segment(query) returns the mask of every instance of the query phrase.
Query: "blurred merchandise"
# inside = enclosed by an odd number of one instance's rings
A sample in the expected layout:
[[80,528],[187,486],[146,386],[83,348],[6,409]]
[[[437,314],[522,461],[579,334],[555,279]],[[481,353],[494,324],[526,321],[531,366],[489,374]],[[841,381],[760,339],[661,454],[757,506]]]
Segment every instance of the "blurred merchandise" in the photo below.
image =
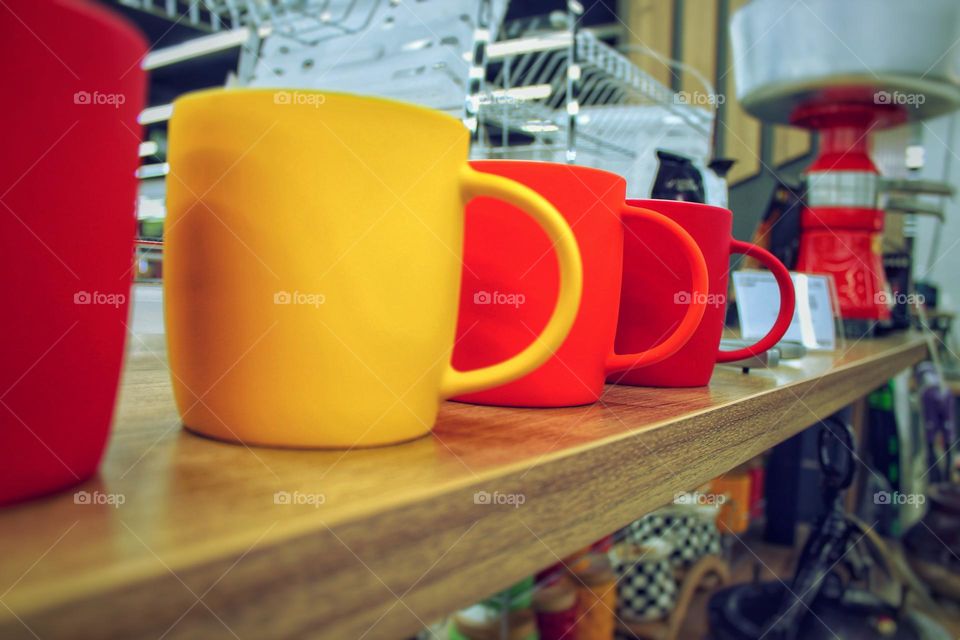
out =
[[754,496],[753,475],[750,468],[740,467],[711,481],[710,485],[712,493],[723,496],[723,500],[718,514],[717,525],[721,533],[731,532],[737,534],[743,534],[749,527]]
[[139,237],[143,239],[156,240],[161,240],[163,236],[163,231],[164,219],[160,217],[139,218]]
[[897,425],[893,405],[894,399],[893,382],[891,381],[868,396],[869,413],[868,418],[871,428],[867,435],[867,447],[870,454],[871,467],[886,479],[891,490],[898,490],[901,473],[900,446]]
[[927,495],[930,507],[926,515],[905,534],[903,542],[908,561],[913,569],[937,595],[950,599],[960,605],[960,485],[942,483],[930,486]]
[[[803,208],[804,192],[801,185],[789,184],[782,180],[778,179],[766,209],[753,235],[753,243],[769,251],[775,256],[790,270],[794,270],[796,266],[800,235],[800,216]],[[743,269],[758,269],[760,262],[748,256],[744,258]]]
[[952,481],[953,452],[957,443],[957,431],[955,414],[956,404],[955,399],[942,378],[938,369],[933,362],[923,362],[916,366],[914,373],[920,415],[927,447],[927,457],[925,462],[929,467],[927,473],[931,483]]
[[623,540],[642,545],[653,539],[667,539],[671,542],[670,560],[675,569],[688,568],[705,555],[718,555],[721,550],[720,532],[717,528],[716,521],[720,506],[714,501],[709,504],[672,504],[652,512],[633,522],[623,532]]
[[873,554],[871,545],[883,544],[871,528],[847,516],[843,508],[843,494],[850,485],[856,469],[854,449],[856,445],[851,427],[839,419],[832,418],[822,423],[818,441],[824,511],[803,548],[792,580],[739,585],[722,590],[710,599],[709,610],[711,631],[718,640],[737,640],[767,638],[778,640],[833,638],[838,637],[864,639],[882,636],[906,640],[950,637],[938,625],[918,612],[904,607],[906,589],[900,589],[901,603],[889,603],[869,591],[869,578],[877,553],[886,566],[887,575],[894,576],[885,549]]
[[163,246],[162,242],[146,240],[137,240],[135,244],[135,280],[138,282],[151,282],[158,283],[162,281],[163,269]]
[[540,640],[569,640],[574,637],[574,632],[577,622],[578,608],[577,604],[578,592],[575,582],[566,571],[554,573],[552,577],[538,585],[533,596],[533,606],[536,616]]
[[764,511],[764,505],[765,485],[766,477],[764,463],[762,458],[757,458],[749,465],[749,472],[751,479],[750,518],[758,518],[762,516]]
[[482,601],[482,605],[494,611],[515,611],[523,609],[529,609],[532,603],[534,588],[534,577],[531,576],[522,580],[508,588]]
[[521,609],[507,613],[503,613],[479,604],[452,615],[448,630],[448,640],[539,640],[534,612],[528,609]]
[[617,577],[606,554],[593,554],[587,566],[576,571],[574,578],[578,593],[577,600],[577,620],[573,640],[613,640],[616,625],[615,614],[617,607]]
[[705,203],[705,195],[702,177],[699,172],[688,158],[658,149],[657,154],[660,164],[651,193],[653,199],[672,200]]
[[627,542],[620,544],[616,549],[616,558],[615,569],[618,575],[617,591],[618,616],[626,620],[641,622],[666,618],[676,605],[678,587],[670,559],[672,548],[667,539],[651,538],[642,544]]

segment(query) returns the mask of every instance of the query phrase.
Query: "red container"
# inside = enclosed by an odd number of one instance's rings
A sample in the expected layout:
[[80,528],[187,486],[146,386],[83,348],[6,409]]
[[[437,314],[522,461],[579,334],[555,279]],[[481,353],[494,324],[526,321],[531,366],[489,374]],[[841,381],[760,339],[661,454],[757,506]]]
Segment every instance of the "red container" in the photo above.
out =
[[[589,168],[553,163],[517,161],[479,161],[470,164],[477,170],[501,175],[529,186],[541,194],[563,214],[576,236],[583,263],[583,294],[579,314],[564,344],[549,361],[532,373],[507,385],[457,398],[463,401],[484,404],[536,407],[573,406],[595,402],[601,395],[606,374],[653,363],[670,356],[683,346],[696,329],[706,306],[702,303],[687,306],[680,315],[677,325],[666,330],[657,330],[641,319],[636,330],[650,330],[648,344],[635,353],[613,350],[621,285],[625,220],[642,220],[658,230],[658,248],[684,263],[686,278],[658,293],[657,304],[670,305],[677,290],[698,291],[705,298],[707,287],[706,267],[696,244],[676,223],[650,210],[625,205],[625,179],[611,173]],[[464,371],[493,364],[521,351],[545,325],[555,305],[558,277],[556,260],[547,237],[536,224],[502,201],[477,197],[467,208],[463,278],[457,335],[452,364]]]
[[[655,200],[629,200],[630,205],[654,208],[683,227],[697,242],[707,263],[709,275],[709,293],[705,300],[707,307],[702,321],[693,338],[674,355],[652,366],[610,376],[610,383],[663,387],[692,387],[708,385],[716,362],[728,362],[747,358],[773,347],[787,331],[794,313],[794,291],[790,274],[780,261],[761,247],[732,239],[732,211],[718,207],[690,202]],[[648,348],[653,342],[652,337],[667,331],[683,318],[690,303],[697,301],[695,294],[684,292],[664,303],[690,277],[687,262],[673,252],[661,250],[672,238],[659,227],[641,219],[630,219],[624,250],[624,286],[621,298],[616,347],[617,351],[632,351]],[[739,253],[752,256],[768,267],[776,279],[780,292],[778,317],[768,334],[751,346],[733,351],[720,351],[719,346],[724,325],[730,253]]]
[[6,0],[0,11],[0,57],[4,87],[2,118],[6,124],[4,152],[0,156],[0,296],[4,301],[0,379],[0,505],[47,493],[81,482],[95,472],[104,448],[113,410],[123,350],[132,267],[139,132],[137,121],[145,93],[145,75],[139,65],[147,46],[137,32],[105,9],[81,1]]

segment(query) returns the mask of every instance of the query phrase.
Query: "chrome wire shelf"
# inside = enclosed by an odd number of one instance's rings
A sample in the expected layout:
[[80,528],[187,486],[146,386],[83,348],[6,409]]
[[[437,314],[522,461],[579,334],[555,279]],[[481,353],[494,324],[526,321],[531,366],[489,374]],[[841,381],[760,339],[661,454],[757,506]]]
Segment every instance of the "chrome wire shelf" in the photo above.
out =
[[245,28],[266,28],[282,37],[287,37],[304,44],[316,43],[326,38],[358,33],[368,26],[381,5],[397,5],[401,0],[116,0],[119,5],[132,8],[210,33]]
[[[231,47],[240,47],[239,65],[227,80],[230,85],[340,91],[405,100],[447,112],[462,119],[474,135],[472,157],[533,159],[583,164],[625,175],[635,195],[647,195],[658,169],[657,150],[662,149],[688,157],[703,169],[709,159],[715,111],[690,104],[588,29],[579,29],[575,2],[546,16],[502,23],[509,0],[115,0],[120,4],[207,29],[212,33],[150,54],[148,68],[174,64]],[[170,105],[153,105],[140,118],[146,124],[163,123],[171,114]],[[156,163],[142,167],[142,178],[159,177],[167,171],[161,155]],[[652,57],[669,66],[677,64],[651,52]]]
[[[474,157],[547,160],[587,165],[623,174],[631,184],[650,185],[657,169],[656,149],[663,149],[687,156],[703,165],[708,162],[715,112],[689,103],[686,98],[663,85],[589,30],[578,30],[576,16],[557,13],[505,24],[502,30],[505,38],[488,45],[483,86],[468,99],[467,122],[476,122],[476,139],[472,152]],[[675,63],[653,54],[667,66]]]
[[117,4],[137,10],[203,31],[212,33],[237,28],[245,24],[244,11],[240,5],[247,3],[228,2],[224,0],[117,0]]
[[412,102],[462,116],[471,81],[482,64],[480,56],[489,40],[493,38],[506,10],[507,0],[378,0],[363,0],[373,13],[358,31],[344,37],[307,41],[309,23],[294,20],[287,25],[285,37],[277,38],[277,26],[264,39],[258,51],[244,50],[240,64],[240,83],[255,86],[323,89],[386,97]]

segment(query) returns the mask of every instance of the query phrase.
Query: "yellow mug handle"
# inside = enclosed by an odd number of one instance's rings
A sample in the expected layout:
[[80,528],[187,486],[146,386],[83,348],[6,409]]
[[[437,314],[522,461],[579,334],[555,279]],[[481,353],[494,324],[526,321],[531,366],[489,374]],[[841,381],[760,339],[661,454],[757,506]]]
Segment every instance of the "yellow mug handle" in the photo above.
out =
[[464,165],[460,173],[461,191],[466,201],[479,196],[494,197],[523,210],[543,228],[555,249],[559,265],[559,286],[557,300],[552,314],[544,329],[522,352],[500,363],[467,371],[459,371],[449,364],[441,384],[441,395],[445,398],[474,392],[504,384],[532,372],[549,359],[565,340],[576,318],[581,300],[583,276],[581,258],[576,239],[565,219],[548,201],[535,191],[517,182],[497,175],[474,170],[468,165]]

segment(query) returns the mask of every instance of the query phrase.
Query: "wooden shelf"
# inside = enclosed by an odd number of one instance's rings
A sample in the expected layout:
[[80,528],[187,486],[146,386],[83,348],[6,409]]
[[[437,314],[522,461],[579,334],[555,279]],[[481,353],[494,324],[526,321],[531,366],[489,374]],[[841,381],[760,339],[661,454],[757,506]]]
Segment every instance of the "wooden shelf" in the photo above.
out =
[[[721,367],[709,388],[679,390],[609,387],[602,404],[582,408],[542,410],[502,409],[446,403],[434,436],[390,448],[333,452],[252,449],[203,439],[182,431],[173,404],[160,338],[134,338],[124,375],[114,433],[100,476],[78,489],[124,497],[121,506],[76,504],[72,492],[0,511],[0,638],[97,638],[400,638],[414,633],[421,625],[505,587],[671,500],[676,491],[691,489],[762,452],[875,388],[893,375],[927,356],[926,340],[909,334],[853,343],[844,354],[819,354],[748,374]],[[523,495],[522,506],[475,504],[475,492]],[[275,505],[275,491],[323,496],[323,504]]]

